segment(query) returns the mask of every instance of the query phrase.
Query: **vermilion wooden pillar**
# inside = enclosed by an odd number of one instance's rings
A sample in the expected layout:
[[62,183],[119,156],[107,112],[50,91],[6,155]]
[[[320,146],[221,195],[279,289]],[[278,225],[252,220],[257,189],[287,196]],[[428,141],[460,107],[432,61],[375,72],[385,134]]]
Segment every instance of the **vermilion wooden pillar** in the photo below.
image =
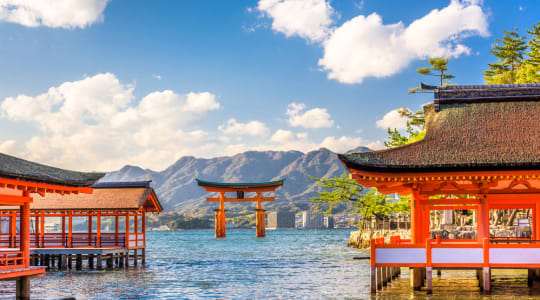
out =
[[96,247],[101,247],[101,211],[98,211],[97,214],[97,226],[96,243]]
[[29,266],[30,246],[30,204],[27,202],[20,206],[20,249],[23,254],[24,264],[25,268]]
[[255,209],[256,213],[256,237],[265,237],[265,214],[266,210],[262,209]]
[[[424,245],[425,243],[423,240],[423,224],[422,220],[424,216],[420,202],[421,196],[418,190],[414,189],[411,195],[411,244],[420,244]],[[410,283],[414,290],[418,290],[421,289],[422,283],[423,270],[418,268],[410,268]]]
[[226,210],[216,209],[214,210],[215,214],[215,237],[218,238],[222,238],[226,237],[226,224],[225,220]]
[[477,238],[479,242],[483,242],[484,239],[489,238],[489,207],[487,203],[487,199],[483,196],[485,195],[480,195],[479,197],[480,201],[480,205],[478,205],[477,229],[478,234]]
[[68,247],[72,247],[72,211],[69,211],[68,214]]
[[422,221],[423,217],[422,210],[420,202],[421,197],[418,190],[413,190],[413,192],[411,195],[411,241],[413,244],[418,243],[423,243],[423,230],[422,225],[423,227]]

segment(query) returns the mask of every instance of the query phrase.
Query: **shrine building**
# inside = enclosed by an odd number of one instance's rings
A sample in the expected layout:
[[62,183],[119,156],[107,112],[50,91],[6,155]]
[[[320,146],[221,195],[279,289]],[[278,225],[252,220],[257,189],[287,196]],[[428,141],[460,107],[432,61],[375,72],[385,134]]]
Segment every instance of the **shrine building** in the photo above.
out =
[[[358,183],[369,188],[375,187],[382,194],[411,195],[411,240],[406,240],[395,237],[388,240],[376,239],[371,241],[371,291],[375,292],[395,276],[401,266],[411,268],[411,283],[413,288],[421,289],[424,283],[427,292],[432,293],[432,270],[459,269],[477,269],[480,287],[485,293],[491,290],[491,270],[497,268],[528,269],[530,284],[540,268],[540,84],[521,84],[516,85],[474,85],[438,87],[434,92],[434,102],[424,106],[426,136],[423,140],[394,148],[370,152],[339,155],[340,159]],[[430,210],[477,210],[477,238],[468,240],[458,239],[442,239],[430,233]],[[490,235],[489,211],[496,209],[532,209],[532,237],[528,239],[506,239],[504,243]]]
[[8,155],[0,153],[0,207],[13,207],[19,217],[11,219],[8,225],[11,231],[18,233],[17,238],[12,240],[12,243],[5,248],[0,248],[0,280],[16,280],[16,299],[28,299],[30,295],[30,278],[39,275],[43,275],[45,271],[44,267],[30,266],[31,237],[30,230],[30,206],[37,195],[43,196],[52,194],[63,195],[71,195],[92,194],[92,189],[88,187],[93,184],[106,174],[100,173],[85,173],[65,170],[31,162]]

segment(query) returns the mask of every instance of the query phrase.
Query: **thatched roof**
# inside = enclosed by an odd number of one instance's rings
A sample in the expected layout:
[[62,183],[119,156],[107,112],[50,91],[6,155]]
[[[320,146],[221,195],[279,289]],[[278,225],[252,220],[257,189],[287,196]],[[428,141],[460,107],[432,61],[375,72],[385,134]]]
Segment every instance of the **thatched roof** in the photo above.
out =
[[424,140],[406,145],[385,150],[361,153],[338,155],[342,162],[350,169],[387,172],[428,172],[451,171],[508,170],[540,170],[540,84],[529,84],[527,85],[464,86],[440,87],[435,94],[435,102],[424,107],[426,122],[426,134]]
[[32,162],[12,156],[0,153],[0,177],[11,179],[57,185],[75,187],[86,187],[92,185],[105,175],[104,173],[88,173],[72,171],[44,165]]
[[142,207],[147,211],[161,212],[162,207],[152,187],[150,187],[149,182],[130,182],[122,183],[116,182],[114,183],[99,183],[93,186],[93,194],[64,195],[56,194],[47,194],[43,197],[38,195],[33,196],[34,199],[30,206],[31,210],[127,210],[137,210]]

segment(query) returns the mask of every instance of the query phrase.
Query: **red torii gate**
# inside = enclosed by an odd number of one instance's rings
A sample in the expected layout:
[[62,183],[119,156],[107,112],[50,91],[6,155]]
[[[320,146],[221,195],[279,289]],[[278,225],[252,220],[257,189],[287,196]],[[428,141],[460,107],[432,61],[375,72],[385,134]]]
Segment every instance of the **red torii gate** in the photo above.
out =
[[[275,201],[275,197],[263,197],[262,192],[272,192],[281,186],[282,186],[285,179],[275,181],[258,183],[222,183],[205,181],[196,179],[198,185],[202,187],[208,192],[215,192],[219,193],[219,197],[207,197],[206,202],[220,202],[220,208],[215,210],[215,238],[222,238],[226,236],[226,222],[225,218],[226,212],[224,205],[225,202],[257,202],[256,215],[256,237],[265,237],[265,214],[266,210],[262,209],[262,201]],[[244,194],[249,192],[256,192],[256,197],[245,198]],[[224,193],[233,192],[237,194],[237,198],[226,197]]]

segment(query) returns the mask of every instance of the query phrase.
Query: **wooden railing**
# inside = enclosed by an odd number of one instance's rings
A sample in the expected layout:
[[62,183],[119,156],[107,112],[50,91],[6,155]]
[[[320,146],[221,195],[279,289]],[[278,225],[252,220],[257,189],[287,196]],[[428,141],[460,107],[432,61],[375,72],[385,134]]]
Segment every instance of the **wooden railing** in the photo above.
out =
[[479,268],[484,267],[507,268],[540,268],[540,244],[529,240],[517,239],[513,242],[501,243],[497,240],[485,238],[481,244],[476,240],[454,240],[426,239],[424,243],[413,244],[398,237],[391,237],[387,242],[384,238],[372,239],[371,244],[371,265],[378,267],[424,267],[447,268]]
[[8,252],[0,251],[0,270],[19,268],[24,267],[24,261],[23,252],[17,251],[12,251]]
[[[71,239],[67,234],[57,233],[46,233],[42,235],[30,234],[30,247],[37,248],[59,248],[63,247],[67,248],[74,247],[99,247],[125,247],[126,245],[125,233],[102,233],[98,240],[96,233],[89,234],[87,233],[72,233]],[[20,239],[19,235],[13,236],[9,234],[0,234],[0,248],[20,248]],[[134,233],[134,240],[137,240]],[[140,240],[137,242],[140,244]]]

